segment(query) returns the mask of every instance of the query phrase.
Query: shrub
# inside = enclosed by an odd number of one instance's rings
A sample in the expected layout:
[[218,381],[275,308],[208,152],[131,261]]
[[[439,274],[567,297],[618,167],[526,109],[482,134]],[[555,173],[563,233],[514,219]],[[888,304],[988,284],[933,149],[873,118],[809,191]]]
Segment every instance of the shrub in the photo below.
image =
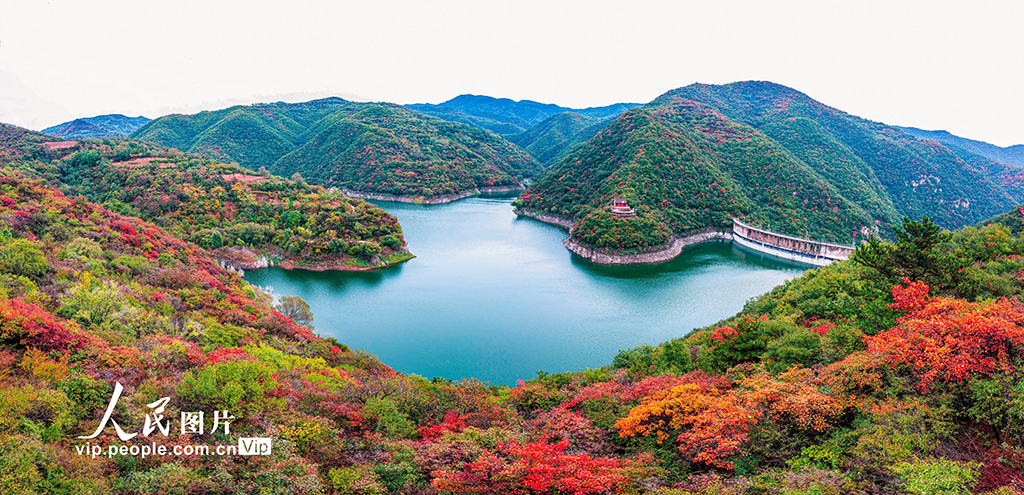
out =
[[48,272],[50,267],[41,250],[34,242],[24,239],[15,239],[0,245],[0,270],[29,277],[39,278]]
[[896,464],[891,467],[892,471],[898,474],[904,483],[903,488],[910,493],[916,495],[965,495],[970,494],[979,477],[978,470],[981,464],[961,462],[940,458],[935,459],[915,460]]
[[182,398],[194,404],[205,406],[212,410],[227,410],[240,420],[249,415],[266,410],[272,405],[273,400],[266,396],[267,392],[280,386],[274,379],[272,370],[262,363],[247,361],[229,361],[205,366],[197,370],[187,371],[177,391]]

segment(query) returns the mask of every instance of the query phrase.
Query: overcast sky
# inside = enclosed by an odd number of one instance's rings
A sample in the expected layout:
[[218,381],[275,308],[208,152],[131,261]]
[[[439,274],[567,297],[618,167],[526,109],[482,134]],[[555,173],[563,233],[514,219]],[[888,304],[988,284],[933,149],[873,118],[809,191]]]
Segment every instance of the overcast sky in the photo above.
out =
[[357,100],[437,103],[465,93],[532,100],[576,107],[650,101],[667,90],[696,82],[723,83],[744,80],[769,80],[795,88],[824,103],[856,115],[891,124],[940,129],[1005,146],[1024,142],[1024,1],[923,2],[873,1],[580,1],[324,1],[87,1],[0,0],[0,120],[37,130],[75,118],[111,113],[151,117],[264,101],[300,101],[331,95]]

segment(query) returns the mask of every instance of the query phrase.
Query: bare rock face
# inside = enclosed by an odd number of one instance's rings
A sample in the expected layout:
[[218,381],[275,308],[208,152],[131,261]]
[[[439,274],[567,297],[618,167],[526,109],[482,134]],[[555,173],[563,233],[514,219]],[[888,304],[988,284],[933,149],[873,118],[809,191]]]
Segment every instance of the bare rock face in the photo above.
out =
[[219,249],[215,252],[217,261],[223,268],[235,271],[250,270],[265,268],[273,265],[269,257],[264,254],[258,253],[247,247],[243,246],[235,246],[231,247]]

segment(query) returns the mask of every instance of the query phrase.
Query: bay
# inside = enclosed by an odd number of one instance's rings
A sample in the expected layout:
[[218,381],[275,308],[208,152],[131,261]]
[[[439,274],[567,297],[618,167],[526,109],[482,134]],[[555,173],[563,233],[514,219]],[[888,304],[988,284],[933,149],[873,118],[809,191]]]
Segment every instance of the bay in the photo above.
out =
[[271,268],[246,272],[245,279],[277,295],[299,295],[312,306],[317,333],[372,353],[397,370],[429,377],[440,376],[449,379],[476,378],[493,383],[514,385],[517,379],[529,379],[541,369],[548,372],[575,371],[609,364],[617,351],[646,343],[654,345],[721,320],[738,312],[746,301],[803,272],[807,267],[751,252],[727,242],[709,242],[690,248],[672,261],[655,265],[597,266],[567,251],[560,242],[568,235],[564,229],[512,214],[511,199],[474,197],[440,205],[374,202],[397,217],[415,258],[399,265],[371,272],[316,272]]

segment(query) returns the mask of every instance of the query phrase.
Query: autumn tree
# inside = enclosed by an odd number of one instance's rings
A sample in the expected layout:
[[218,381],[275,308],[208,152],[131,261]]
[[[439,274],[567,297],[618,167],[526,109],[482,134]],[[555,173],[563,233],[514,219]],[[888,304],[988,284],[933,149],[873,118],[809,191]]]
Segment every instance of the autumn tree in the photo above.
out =
[[298,296],[281,296],[279,304],[275,305],[274,308],[297,324],[312,330],[314,329],[313,322],[314,316],[308,303]]
[[614,423],[622,438],[638,436],[653,437],[660,443],[674,436],[678,444],[678,449],[694,461],[706,463],[720,468],[731,469],[734,464],[727,458],[740,454],[742,444],[748,440],[750,429],[759,416],[759,412],[746,406],[739,397],[713,387],[705,388],[695,384],[686,384],[658,392],[646,398],[625,417]]
[[1024,308],[1021,303],[1004,298],[993,301],[972,303],[959,299],[928,296],[929,287],[922,282],[904,279],[903,284],[892,287],[893,307],[908,312],[898,322],[897,326],[872,338],[869,343],[869,351],[882,354],[890,364],[909,366],[920,379],[919,390],[926,391],[937,378],[949,382],[962,382],[976,375],[989,376],[998,373],[1012,373],[1024,347]]
[[442,492],[461,493],[543,494],[552,493],[562,493],[578,495],[623,492],[641,480],[655,474],[656,468],[650,466],[651,459],[649,455],[641,455],[631,459],[621,459],[606,457],[593,457],[587,453],[571,454],[564,452],[569,445],[567,439],[551,444],[543,439],[537,442],[529,443],[508,442],[499,444],[495,452],[485,450],[475,462],[467,463],[462,471],[446,470],[437,470],[432,473],[434,486]]

